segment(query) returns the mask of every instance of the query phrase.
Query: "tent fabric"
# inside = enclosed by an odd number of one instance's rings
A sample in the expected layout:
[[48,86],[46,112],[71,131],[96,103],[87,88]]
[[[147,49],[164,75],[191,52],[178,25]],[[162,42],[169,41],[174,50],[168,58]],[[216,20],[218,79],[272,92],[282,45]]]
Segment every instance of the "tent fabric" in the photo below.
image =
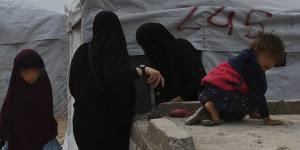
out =
[[31,2],[16,0],[18,1],[0,1],[0,19],[1,17],[0,26],[1,26],[0,31],[0,44],[8,44],[23,43],[47,39],[60,39],[64,37],[65,16],[64,16],[63,12],[61,13],[46,9],[43,9],[35,5],[36,3],[28,3]]
[[70,32],[74,26],[75,26],[80,23],[81,18],[81,14],[82,10],[81,9],[81,5],[83,0],[66,0],[65,3],[65,7],[66,15],[69,16],[65,19],[67,19],[67,23],[68,27],[67,32]]
[[93,0],[91,1],[84,1],[81,6],[81,42],[86,42],[90,40],[92,36],[92,23],[95,15],[102,10],[109,10],[113,11],[119,15],[127,41],[129,52],[132,55],[144,55],[143,51],[140,46],[136,43],[135,34],[138,27],[147,22],[157,22],[161,23],[169,29],[171,33],[178,37],[182,37],[188,39],[198,49],[204,51],[203,60],[203,64],[208,64],[206,68],[208,70],[222,62],[221,56],[225,57],[224,54],[233,55],[242,50],[247,48],[253,37],[259,30],[275,33],[282,37],[285,42],[288,54],[287,59],[287,66],[281,68],[277,68],[267,72],[267,76],[269,83],[269,89],[267,95],[269,99],[279,100],[286,99],[300,99],[300,93],[295,91],[300,85],[300,78],[296,76],[300,74],[300,68],[297,67],[300,63],[299,55],[300,51],[298,43],[300,36],[298,29],[300,26],[300,10],[296,10],[300,7],[300,2],[295,0],[289,0],[289,3],[277,0],[260,1],[256,0],[246,1],[231,0],[227,2],[212,0],[191,0],[187,1],[173,0],[160,1],[156,0],[151,1],[131,0],[122,1],[114,0]]
[[[63,147],[64,150],[78,150],[77,144],[76,144],[73,132],[73,119],[74,109],[73,105],[75,102],[74,98],[72,97],[71,96],[69,92],[68,114],[68,127],[65,134],[65,138],[64,142]],[[76,24],[78,25],[73,26],[71,31],[69,33],[69,54],[70,58],[72,58],[73,54],[75,53],[77,49],[81,44],[81,24]],[[70,62],[71,64],[71,59],[70,60],[69,64]]]
[[295,91],[296,88],[300,88],[300,78],[296,76],[300,74],[300,59],[299,55],[300,51],[298,43],[300,36],[298,29],[300,26],[300,10],[296,10],[300,7],[300,2],[295,0],[289,0],[289,3],[277,0],[260,1],[256,0],[246,1],[231,0],[227,2],[212,0],[191,0],[187,1],[173,0],[160,1],[156,0],[151,1],[131,0],[122,1],[114,0],[93,0],[82,3],[81,10],[81,42],[86,42],[90,40],[92,36],[92,23],[95,15],[102,10],[109,10],[113,11],[119,15],[127,41],[129,52],[132,55],[144,55],[143,51],[140,46],[136,43],[135,34],[138,27],[147,22],[157,22],[161,23],[169,29],[171,33],[178,37],[182,37],[188,39],[198,49],[204,51],[203,60],[203,64],[208,64],[206,68],[208,70],[222,62],[221,56],[227,54],[231,56],[244,49],[246,49],[256,33],[260,30],[274,33],[282,37],[285,42],[288,54],[287,59],[287,66],[271,70],[267,72],[267,76],[269,83],[269,89],[267,95],[268,98],[277,100],[288,99],[300,99],[300,93]]
[[[257,11],[251,12],[251,9],[238,8],[230,7],[222,9],[219,13],[214,16],[212,15],[223,7],[217,6],[200,6],[198,7],[191,7],[141,13],[129,13],[118,10],[116,12],[120,17],[123,26],[127,41],[130,54],[133,55],[140,55],[144,53],[136,43],[135,34],[136,29],[142,24],[148,22],[160,22],[170,30],[176,37],[184,37],[193,43],[194,46],[200,50],[221,51],[239,51],[247,46],[256,32],[263,29],[269,33],[273,31],[282,37],[286,42],[288,52],[300,52],[300,51],[297,47],[297,37],[299,34],[297,29],[300,25],[300,11],[291,12],[271,11],[261,12]],[[82,38],[83,42],[89,41],[91,37],[91,31],[93,18],[99,11],[104,10],[103,7],[97,7],[95,8],[83,9],[81,21],[82,27]],[[233,18],[227,17],[234,12]],[[192,13],[191,18],[187,17]],[[270,17],[266,16],[270,14]]]
[[92,9],[97,7],[107,9],[105,10],[118,11],[136,13],[141,13],[155,11],[159,11],[171,9],[185,8],[189,7],[198,6],[217,6],[232,7],[250,9],[256,9],[273,10],[286,11],[295,10],[299,9],[300,3],[298,0],[287,0],[283,1],[277,0],[263,0],[265,1],[257,0],[249,0],[245,1],[235,0],[228,0],[224,1],[216,0],[188,0],[184,1],[180,0],[163,0],[165,1],[157,0],[153,0],[149,1],[143,0],[122,0],[124,1],[116,0],[91,0],[89,1],[83,1],[85,5],[85,9]]
[[69,62],[69,52],[67,48],[68,41],[67,40],[67,34],[64,32],[65,28],[65,18],[62,1],[58,0],[53,0],[45,1],[41,4],[39,0],[4,0],[0,2],[0,65],[0,108],[4,100],[9,82],[14,59],[17,53],[21,50],[27,48],[35,49],[43,58],[45,62],[47,71],[53,87],[54,103],[54,111],[56,118],[58,118],[66,114],[67,98],[68,89],[67,78]]

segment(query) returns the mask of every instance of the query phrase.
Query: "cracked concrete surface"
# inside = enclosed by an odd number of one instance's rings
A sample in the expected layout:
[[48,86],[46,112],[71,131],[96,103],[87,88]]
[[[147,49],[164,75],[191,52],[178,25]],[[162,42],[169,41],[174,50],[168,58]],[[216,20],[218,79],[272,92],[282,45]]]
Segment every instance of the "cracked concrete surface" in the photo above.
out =
[[185,119],[171,118],[168,117],[168,119],[174,122],[177,126],[185,131],[193,137],[194,144],[197,150],[300,150],[300,115],[279,115],[277,116],[272,116],[273,118],[283,120],[286,124],[282,126],[267,126],[262,124],[262,121],[256,120],[246,119],[240,122],[235,122],[227,123],[223,125],[214,127],[206,127],[199,125],[192,126],[188,126],[184,125]]
[[[164,103],[158,106],[159,112],[164,116],[163,118],[149,121],[135,121],[133,128],[132,137],[135,146],[130,150],[173,150],[173,146],[177,148],[176,150],[254,150],[300,150],[300,115],[298,114],[300,111],[300,101],[293,101],[269,102],[270,110],[272,114],[287,114],[285,115],[271,115],[275,119],[283,120],[286,124],[282,126],[264,126],[261,120],[254,120],[247,118],[240,122],[235,122],[225,123],[224,125],[213,127],[206,127],[201,125],[189,126],[184,125],[185,118],[174,118],[168,117],[168,113],[175,108],[185,108],[193,111],[202,105],[198,102],[168,103]],[[180,141],[172,145],[172,139],[172,138]],[[175,145],[183,141],[183,144],[179,145]],[[185,138],[180,138],[183,134]]]

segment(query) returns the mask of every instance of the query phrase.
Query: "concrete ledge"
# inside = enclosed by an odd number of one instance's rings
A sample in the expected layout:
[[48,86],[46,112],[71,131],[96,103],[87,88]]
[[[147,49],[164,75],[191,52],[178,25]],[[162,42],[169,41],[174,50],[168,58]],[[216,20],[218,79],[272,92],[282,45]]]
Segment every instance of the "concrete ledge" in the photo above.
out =
[[286,101],[269,101],[268,103],[271,114],[300,114],[300,100],[290,100]]
[[150,131],[153,131],[153,135],[152,139],[156,139],[154,143],[158,146],[156,150],[195,150],[192,137],[188,135],[185,131],[181,129],[175,124],[169,120],[164,118],[159,118],[161,119],[154,119],[150,121]]
[[159,118],[161,119],[155,119],[148,121],[136,121],[133,126],[132,133],[132,138],[131,138],[133,142],[135,147],[131,148],[131,150],[186,150],[195,150],[195,148],[193,142],[193,138],[171,121],[167,119],[163,118]]
[[158,105],[157,110],[164,116],[168,116],[170,111],[177,108],[183,108],[187,109],[191,111],[195,111],[197,109],[201,106],[203,105],[200,102],[196,101],[192,101],[190,102],[172,102],[160,103],[162,104]]
[[[281,101],[269,100],[268,103],[271,115],[272,114],[300,114],[300,100],[291,100]],[[158,111],[160,111],[162,115],[167,116],[169,115],[169,113],[172,109],[179,108],[185,108],[191,111],[194,111],[202,105],[200,102],[196,101],[191,101],[193,102],[169,102],[163,103],[158,106]]]
[[184,125],[186,118],[177,118],[167,117],[159,119],[155,119],[150,121],[136,121],[134,124],[131,145],[131,150],[241,150],[239,149],[248,150],[298,150],[300,145],[300,141],[299,137],[300,133],[300,115],[272,115],[271,118],[282,120],[286,123],[282,126],[269,126],[263,125],[261,120],[251,119],[247,118],[239,122],[229,122],[219,126],[211,127],[207,127],[200,125],[188,126]]
[[138,120],[134,121],[131,132],[131,137],[130,150],[152,150],[152,149],[148,147],[148,143],[149,144],[147,140],[148,140],[147,135],[149,131],[148,132],[149,126],[149,125],[148,121],[147,121]]
[[188,135],[192,136],[196,150],[299,150],[300,145],[300,141],[299,137],[300,133],[300,115],[270,115],[274,119],[283,120],[286,124],[282,126],[269,126],[263,125],[262,120],[249,119],[247,116],[243,121],[235,122],[227,122],[223,125],[212,127],[208,127],[200,125],[188,126],[183,124],[187,118],[176,118],[168,117],[167,119],[174,122],[177,126],[186,131]]

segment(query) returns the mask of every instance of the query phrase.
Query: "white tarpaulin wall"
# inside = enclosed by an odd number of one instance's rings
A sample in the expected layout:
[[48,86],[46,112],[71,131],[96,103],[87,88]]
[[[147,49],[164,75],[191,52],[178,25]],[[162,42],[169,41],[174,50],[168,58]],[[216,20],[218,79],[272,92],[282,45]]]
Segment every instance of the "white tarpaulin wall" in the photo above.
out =
[[288,54],[287,61],[287,66],[268,71],[269,89],[267,95],[268,99],[300,99],[300,93],[296,89],[300,89],[300,46],[298,42],[300,39],[300,10],[295,10],[300,8],[300,2],[296,0],[282,1],[269,0],[265,1],[253,0],[242,2],[238,0],[223,1],[211,0],[166,0],[162,1],[158,0],[145,1],[141,0],[90,0],[83,2],[81,17],[81,42],[85,42],[90,40],[92,35],[92,23],[95,15],[102,10],[108,10],[116,12],[120,18],[126,37],[130,55],[138,55],[143,54],[142,48],[136,44],[135,34],[138,27],[144,23],[149,22],[159,22],[166,26],[175,36],[185,38],[192,42],[197,49],[204,51],[203,62],[207,70],[211,70],[210,69],[237,52],[248,47],[249,43],[257,31],[262,30],[275,33],[282,37],[285,42]]
[[[45,5],[45,3],[40,3],[36,0],[0,0],[0,7],[0,65],[0,107],[1,107],[6,94],[7,88],[8,87],[14,58],[19,51],[26,48],[31,48],[36,50],[43,58],[46,64],[46,69],[49,75],[52,84],[54,99],[54,111],[57,118],[66,113],[67,99],[68,88],[67,79],[69,60],[69,52],[67,46],[67,37],[65,31],[65,16],[63,11],[63,7],[61,2],[61,9],[52,1]],[[60,0],[56,0],[56,2],[60,2]]]
[[95,0],[93,1],[85,1],[82,11],[81,20],[81,30],[82,42],[91,40],[92,23],[95,15],[102,10],[110,10],[116,12],[120,18],[127,40],[128,47],[130,55],[136,55],[143,54],[143,52],[136,42],[135,35],[137,28],[142,24],[148,22],[158,22],[164,25],[177,37],[182,37],[191,41],[196,48],[204,51],[203,62],[207,70],[209,70],[237,52],[248,47],[250,41],[257,31],[262,30],[271,32],[273,31],[280,36],[285,42],[288,54],[287,61],[287,66],[271,70],[266,73],[269,81],[269,89],[267,95],[268,98],[277,100],[288,99],[295,99],[300,98],[300,92],[296,91],[300,88],[300,46],[297,44],[300,39],[300,11],[294,10],[300,7],[300,2],[295,0],[288,3],[285,1],[266,1],[262,2],[257,0],[242,2],[235,0],[223,2],[211,0],[191,0],[187,1],[175,0],[167,0],[163,1],[157,0],[148,1],[134,0],[118,1],[120,0]]
[[[75,40],[74,33],[80,34],[80,41],[74,41],[70,43],[72,51],[77,48],[78,44],[89,41],[92,36],[92,23],[95,15],[102,10],[114,11],[120,18],[127,42],[130,55],[139,55],[143,54],[141,47],[137,45],[135,35],[137,28],[144,23],[151,22],[157,22],[166,26],[172,34],[178,37],[182,37],[187,39],[198,49],[203,51],[202,61],[207,71],[228,58],[235,55],[243,49],[247,48],[250,42],[257,31],[262,30],[270,32],[273,31],[277,34],[282,37],[285,42],[288,54],[287,59],[287,65],[284,67],[273,69],[267,72],[267,75],[269,87],[267,95],[267,99],[278,100],[283,100],[300,99],[300,92],[296,90],[300,89],[300,47],[298,43],[300,39],[300,9],[300,1],[296,0],[289,0],[285,1],[275,0],[249,0],[245,1],[237,0],[183,0],[125,0],[75,0],[72,4],[71,12],[68,21],[70,28],[80,21],[81,27],[70,32],[70,38]],[[74,139],[67,139],[66,147],[71,145],[75,146]],[[66,137],[72,135],[71,128]],[[69,108],[69,112],[72,112],[72,108]]]

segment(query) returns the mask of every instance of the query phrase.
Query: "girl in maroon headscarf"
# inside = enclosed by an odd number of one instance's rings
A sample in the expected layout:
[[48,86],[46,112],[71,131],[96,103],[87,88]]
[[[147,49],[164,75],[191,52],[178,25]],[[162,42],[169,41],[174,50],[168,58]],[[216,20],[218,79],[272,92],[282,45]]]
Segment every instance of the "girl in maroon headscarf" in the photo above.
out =
[[[14,61],[14,65],[10,81],[10,83],[5,100],[1,110],[0,119],[0,139],[5,140],[7,143],[6,147],[10,150],[40,150],[45,149],[45,147],[49,142],[53,144],[53,140],[57,137],[57,123],[53,115],[53,104],[51,83],[45,70],[45,66],[43,61],[39,54],[33,50],[27,49],[20,52],[16,57]],[[58,145],[56,149],[60,149],[58,143],[53,145]]]

